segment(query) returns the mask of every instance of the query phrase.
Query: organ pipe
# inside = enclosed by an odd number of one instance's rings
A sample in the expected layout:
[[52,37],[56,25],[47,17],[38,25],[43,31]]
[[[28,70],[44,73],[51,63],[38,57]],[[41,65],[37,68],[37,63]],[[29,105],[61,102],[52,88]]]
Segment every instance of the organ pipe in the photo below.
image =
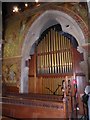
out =
[[72,46],[69,38],[66,37],[62,35],[55,30],[55,28],[48,31],[48,32],[43,38],[37,46],[37,73],[40,74],[53,74],[60,73],[58,74],[62,73],[61,74],[72,72],[73,68],[72,52]]

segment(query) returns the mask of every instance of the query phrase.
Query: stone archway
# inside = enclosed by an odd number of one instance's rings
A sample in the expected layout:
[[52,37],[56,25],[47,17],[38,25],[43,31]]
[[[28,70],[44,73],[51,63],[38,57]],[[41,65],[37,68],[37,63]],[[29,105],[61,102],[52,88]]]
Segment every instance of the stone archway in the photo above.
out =
[[[77,23],[72,17],[65,13],[61,11],[55,10],[47,10],[37,18],[33,23],[29,29],[26,35],[23,45],[22,50],[22,54],[21,69],[21,81],[20,92],[25,93],[23,92],[28,92],[28,77],[25,78],[25,77],[27,74],[27,73],[25,74],[25,62],[29,57],[31,53],[30,52],[32,48],[32,45],[37,41],[41,34],[45,29],[45,28],[49,27],[54,24],[59,23],[62,27],[62,29],[63,31],[68,33],[74,36],[76,39],[80,47],[81,46],[84,44],[85,44],[85,38],[84,34],[81,29],[79,25]],[[82,46],[81,49],[79,47],[80,52],[83,52]],[[69,25],[69,27],[66,26]],[[51,23],[49,22],[52,21]]]

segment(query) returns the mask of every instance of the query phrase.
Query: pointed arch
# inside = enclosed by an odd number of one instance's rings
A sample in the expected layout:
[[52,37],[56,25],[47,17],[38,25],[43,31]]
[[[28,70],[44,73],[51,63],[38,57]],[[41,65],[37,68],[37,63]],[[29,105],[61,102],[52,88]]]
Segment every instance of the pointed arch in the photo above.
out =
[[[69,15],[62,11],[56,10],[47,10],[37,18],[32,24],[28,30],[27,34],[26,34],[22,49],[22,54],[21,69],[21,87],[20,92],[29,92],[27,91],[26,90],[27,86],[28,87],[27,83],[28,79],[26,80],[24,80],[25,76],[24,72],[26,71],[24,71],[25,67],[25,63],[26,59],[28,59],[31,53],[30,52],[32,48],[32,45],[36,43],[34,42],[37,42],[38,39],[41,34],[41,32],[45,30],[45,25],[47,25],[46,28],[51,26],[52,25],[57,23],[61,25],[62,26],[62,30],[65,32],[70,34],[76,38],[78,42],[79,46],[83,46],[81,45],[85,44],[85,37],[83,32],[78,24],[73,18],[74,17],[69,16]],[[51,24],[47,24],[51,21],[52,21]]]

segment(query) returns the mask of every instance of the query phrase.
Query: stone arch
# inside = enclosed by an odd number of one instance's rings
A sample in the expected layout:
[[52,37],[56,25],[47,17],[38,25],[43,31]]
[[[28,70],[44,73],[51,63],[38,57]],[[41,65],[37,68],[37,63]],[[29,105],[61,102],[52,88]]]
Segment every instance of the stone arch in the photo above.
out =
[[[66,13],[61,10],[62,11],[56,10],[45,10],[47,11],[43,12],[44,13],[40,15],[32,24],[28,30],[27,34],[26,34],[22,49],[22,54],[21,69],[21,81],[20,92],[28,92],[28,77],[27,79],[23,79],[25,78],[25,62],[28,58],[29,60],[29,57],[31,53],[32,50],[30,49],[34,48],[31,46],[34,45],[37,41],[40,35],[41,35],[41,31],[44,31],[45,25],[48,25],[45,27],[51,27],[49,26],[57,23],[59,23],[62,27],[63,31],[68,33],[74,36],[76,39],[80,47],[81,46],[86,43],[85,42],[87,36],[86,36],[81,28],[81,23],[80,26],[78,25],[77,21],[74,20],[73,17],[69,16],[70,15]],[[50,24],[47,24],[51,21],[55,21]],[[82,48],[81,50],[80,48],[80,52],[83,52]],[[69,25],[69,27],[66,26]],[[83,24],[85,24],[84,22]],[[81,21],[82,23],[82,20]],[[80,21],[79,22],[80,24]]]

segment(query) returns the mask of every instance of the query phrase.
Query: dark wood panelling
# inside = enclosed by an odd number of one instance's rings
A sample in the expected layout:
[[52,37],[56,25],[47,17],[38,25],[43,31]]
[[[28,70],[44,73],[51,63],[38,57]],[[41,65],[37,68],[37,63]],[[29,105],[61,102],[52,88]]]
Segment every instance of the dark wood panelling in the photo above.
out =
[[34,68],[34,61],[35,59],[33,54],[31,57],[31,59],[29,59],[29,77],[32,76],[34,76],[34,71],[35,73]]
[[15,86],[10,86],[2,85],[2,91],[3,95],[5,93],[19,93],[19,88]]
[[[84,94],[84,92],[86,85],[86,81],[85,76],[81,76],[77,75],[76,77],[77,81],[77,87],[78,87],[77,91],[78,95],[78,98],[79,110],[80,108],[79,113],[82,114],[84,113],[84,111],[82,99],[82,94]],[[84,107],[85,107],[85,106],[84,105]]]
[[74,62],[73,67],[74,67],[73,72],[76,73],[83,73],[83,72],[80,67],[80,63],[83,59],[82,54],[81,54],[76,50],[78,49],[73,48],[73,64]]

